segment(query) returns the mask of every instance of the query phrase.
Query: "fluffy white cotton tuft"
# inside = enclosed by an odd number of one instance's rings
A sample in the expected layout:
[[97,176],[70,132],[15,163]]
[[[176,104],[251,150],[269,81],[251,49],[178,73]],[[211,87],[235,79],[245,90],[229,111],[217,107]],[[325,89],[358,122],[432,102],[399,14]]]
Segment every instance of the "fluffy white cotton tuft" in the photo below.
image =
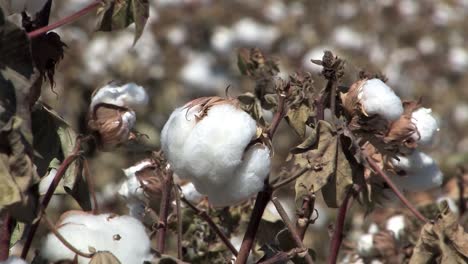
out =
[[358,97],[363,108],[367,114],[371,115],[376,114],[381,116],[388,120],[392,121],[398,119],[403,112],[403,107],[400,98],[396,95],[392,89],[379,79],[370,79],[365,82],[362,86],[360,92],[358,93]]
[[204,195],[198,192],[193,184],[194,183],[188,183],[182,186],[181,187],[182,193],[187,200],[196,204],[198,204],[204,197]]
[[362,256],[366,257],[367,256],[373,256],[376,252],[376,251],[373,244],[373,234],[368,233],[360,236],[357,242],[357,248],[356,248],[359,255]]
[[135,165],[124,170],[124,174],[126,175],[127,179],[122,183],[118,193],[122,196],[128,200],[136,199],[140,200],[144,200],[143,189],[141,186],[140,182],[136,176],[136,172],[141,170],[148,166],[152,166],[150,161],[144,161]]
[[14,256],[10,256],[7,260],[3,261],[0,261],[0,264],[29,264],[26,261],[18,257]]
[[396,169],[401,171],[403,175],[393,175],[392,180],[402,189],[408,191],[423,191],[440,186],[443,181],[443,175],[435,161],[428,155],[416,150],[413,153],[406,157],[398,155],[399,161],[395,159],[392,162]]
[[411,117],[413,122],[416,126],[419,133],[412,136],[417,140],[419,144],[426,146],[431,145],[433,142],[434,137],[436,133],[439,129],[436,119],[431,115],[432,110],[427,108],[420,108],[413,112]]
[[[109,251],[120,260],[120,263],[139,264],[151,259],[151,252],[150,241],[146,233],[143,225],[135,218],[128,216],[114,216],[110,214],[93,215],[82,212],[71,212],[62,220],[58,230],[72,245],[81,251],[85,252],[89,252],[89,247],[93,247],[98,251]],[[75,254],[62,244],[53,234],[49,234],[42,245],[41,252],[41,256],[50,261],[54,262],[63,259],[73,259]],[[81,257],[78,257],[78,263],[81,264],[89,263],[90,259]]]
[[404,231],[405,227],[405,219],[403,215],[394,215],[387,220],[386,225],[386,229],[393,232],[395,239],[399,240]]
[[48,0],[9,0],[11,1],[6,1],[11,7],[11,11],[15,13],[20,13],[24,11],[28,12],[31,15],[35,16],[37,12],[41,11],[47,1]]
[[110,104],[122,107],[138,108],[147,104],[149,100],[149,98],[144,88],[134,83],[128,83],[121,86],[118,86],[114,84],[109,84],[99,89],[93,97],[90,105],[90,109],[94,109],[97,104],[102,103]]
[[280,32],[276,27],[265,24],[260,23],[251,18],[243,18],[233,25],[234,37],[236,42],[242,45],[259,46],[257,47],[267,48],[271,46],[276,39],[280,36]]
[[246,152],[246,148],[256,134],[257,125],[254,119],[244,111],[229,103],[213,105],[201,119],[197,120],[201,113],[197,113],[201,110],[197,106],[190,108],[179,108],[174,111],[165,125],[161,134],[161,142],[162,148],[174,171],[180,178],[191,180],[197,191],[208,196],[209,201],[215,206],[227,206],[247,198],[263,188],[263,182],[269,172],[270,163],[269,150],[261,145],[251,146]]

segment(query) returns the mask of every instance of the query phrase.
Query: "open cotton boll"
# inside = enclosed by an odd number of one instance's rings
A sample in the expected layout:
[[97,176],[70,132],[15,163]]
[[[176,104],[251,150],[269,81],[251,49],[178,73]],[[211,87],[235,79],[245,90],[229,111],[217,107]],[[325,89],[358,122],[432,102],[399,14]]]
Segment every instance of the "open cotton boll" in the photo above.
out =
[[373,242],[373,234],[368,233],[360,236],[357,242],[357,248],[356,248],[359,255],[364,257],[368,257],[372,256],[376,254],[376,250],[374,247]]
[[3,261],[0,261],[0,264],[29,264],[26,261],[18,257],[14,256],[10,256],[7,260]]
[[270,170],[270,152],[268,148],[262,145],[255,145],[248,150],[241,165],[234,173],[233,177],[227,182],[223,188],[214,188],[208,191],[208,198],[211,204],[216,207],[223,207],[238,203],[257,193],[263,189],[265,180]]
[[418,140],[418,143],[422,145],[428,145],[432,144],[434,136],[439,129],[436,119],[431,115],[432,110],[430,109],[421,107],[412,113],[411,118],[413,123],[416,127],[419,133],[415,133],[412,137],[416,140]]
[[260,23],[251,18],[243,18],[233,25],[234,35],[236,42],[242,45],[258,46],[264,48],[269,48],[272,44],[280,35],[280,31],[276,27]]
[[386,223],[386,229],[393,232],[395,239],[399,240],[403,233],[405,228],[405,219],[403,215],[396,215],[389,218]]
[[93,97],[90,105],[90,109],[94,109],[97,104],[102,103],[110,104],[122,107],[138,108],[139,107],[144,106],[149,102],[149,98],[144,88],[134,83],[128,83],[121,86],[116,85],[111,83],[101,88],[95,93]]
[[149,161],[144,161],[135,165],[124,170],[124,174],[126,175],[127,179],[122,183],[118,193],[125,198],[130,200],[133,199],[144,200],[143,189],[140,182],[136,176],[136,172],[141,170],[148,166],[150,166],[153,164]]
[[[222,104],[211,107],[205,117],[197,123],[187,138],[183,148],[183,157],[186,169],[191,172],[191,176],[201,180],[205,179],[212,184],[224,184],[237,168],[241,163],[245,148],[256,134],[256,122],[250,115],[235,106],[228,104]],[[185,175],[176,172],[179,176],[184,177]]]
[[[139,264],[151,259],[151,252],[150,241],[146,233],[143,225],[135,218],[128,216],[114,216],[109,214],[93,215],[82,212],[70,212],[63,218],[58,228],[58,232],[64,236],[74,247],[83,252],[89,252],[89,247],[93,247],[98,251],[109,251],[123,263],[135,264]],[[48,260],[53,262],[64,259],[73,259],[75,254],[62,244],[53,234],[49,234],[42,245],[41,252],[41,256]],[[89,258],[78,257],[78,264],[84,264],[89,263]]]
[[396,120],[402,115],[403,111],[403,107],[402,103],[400,99],[389,86],[379,79],[371,79],[364,82],[358,94],[358,98],[362,106],[364,111],[369,115],[377,114],[381,116],[390,121]]
[[393,159],[392,162],[396,169],[402,171],[404,175],[393,175],[392,178],[395,184],[397,184],[401,189],[409,191],[422,191],[437,187],[441,185],[443,181],[443,175],[435,161],[427,154],[415,150],[408,157],[398,156],[399,160]]

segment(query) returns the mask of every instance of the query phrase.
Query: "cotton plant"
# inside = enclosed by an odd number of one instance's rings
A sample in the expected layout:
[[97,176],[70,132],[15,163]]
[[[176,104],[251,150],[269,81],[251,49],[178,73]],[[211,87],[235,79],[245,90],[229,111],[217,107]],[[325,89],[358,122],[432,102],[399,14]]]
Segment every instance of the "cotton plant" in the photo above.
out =
[[[82,252],[97,252],[108,251],[114,255],[121,263],[140,264],[153,258],[149,238],[142,223],[130,216],[121,216],[110,214],[105,214],[95,215],[80,211],[70,211],[63,214],[59,220],[56,227],[58,232],[76,249]],[[51,262],[67,259],[73,260],[77,254],[63,244],[55,235],[51,233],[46,236],[41,246],[41,257]],[[90,258],[86,258],[82,256],[77,256],[78,264],[85,264],[90,263]]]
[[254,142],[258,137],[257,132],[260,128],[252,117],[240,108],[237,101],[233,99],[225,99],[214,97],[196,99],[177,109],[170,116],[161,133],[161,146],[174,172],[182,179],[186,179],[192,182],[198,192],[207,196],[211,204],[216,207],[229,206],[249,198],[263,189],[265,180],[270,170],[270,149],[264,144]]

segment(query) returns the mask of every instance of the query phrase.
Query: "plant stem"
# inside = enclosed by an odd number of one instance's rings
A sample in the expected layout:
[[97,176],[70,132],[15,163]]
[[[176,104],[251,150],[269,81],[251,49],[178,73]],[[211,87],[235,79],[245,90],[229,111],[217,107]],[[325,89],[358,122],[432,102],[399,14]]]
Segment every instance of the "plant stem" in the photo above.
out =
[[177,221],[177,249],[178,259],[182,260],[182,254],[183,256],[182,249],[182,234],[183,230],[182,221],[182,216],[180,200],[180,192],[178,186],[174,184],[173,186],[174,188],[176,205]]
[[166,175],[164,175],[164,180],[162,192],[162,197],[159,216],[159,221],[160,226],[157,233],[157,251],[162,255],[165,251],[166,239],[167,223],[171,201],[171,197],[173,181],[173,171],[168,170]]
[[303,198],[303,202],[301,210],[301,215],[298,215],[297,224],[296,222],[296,227],[299,233],[301,240],[303,240],[305,236],[307,230],[310,223],[310,219],[314,211],[316,197],[314,192],[313,192]]
[[92,199],[93,201],[93,214],[95,215],[99,214],[99,208],[96,196],[94,185],[94,180],[91,176],[88,162],[86,158],[83,158],[83,165],[84,175],[87,182],[89,191]]
[[40,28],[28,33],[28,37],[32,39],[41,35],[44,34],[49,31],[57,28],[63,25],[73,22],[83,16],[87,14],[99,6],[102,2],[101,0],[96,0],[91,3],[82,9],[73,14],[45,27]]
[[0,224],[0,261],[5,261],[7,260],[9,256],[10,242],[13,229],[14,225],[14,221],[10,214],[11,213],[5,212],[2,217],[2,221]]
[[22,250],[21,257],[22,259],[26,259],[28,252],[40,222],[40,219],[42,215],[41,212],[45,211],[56,189],[68,168],[80,155],[79,154],[81,140],[77,139],[74,150],[62,163],[58,169],[56,174],[52,182],[42,200],[39,211],[40,213],[37,220],[32,224],[29,231],[24,245]]
[[286,113],[286,99],[289,93],[290,88],[290,84],[288,83],[285,88],[283,92],[277,94],[279,98],[278,103],[278,107],[276,112],[268,129],[268,136],[271,140],[272,139],[281,121]]
[[370,166],[379,176],[383,178],[383,179],[392,190],[406,207],[420,220],[425,223],[429,223],[429,220],[424,217],[406,198],[398,189],[396,186],[386,174],[378,165],[375,161],[370,158],[366,156],[365,158]]
[[292,182],[301,176],[306,172],[311,169],[310,165],[304,167],[295,173],[294,175],[287,178],[281,181],[276,183],[271,187],[273,191],[285,186],[286,185]]
[[258,263],[259,264],[267,264],[282,263],[294,257],[300,253],[303,252],[304,249],[300,248],[295,248],[287,252],[282,251],[278,253],[269,259],[266,260]]
[[225,234],[221,231],[211,218],[205,211],[198,208],[189,201],[184,197],[182,195],[181,200],[181,201],[185,203],[188,206],[194,211],[196,212],[199,217],[203,219],[218,236],[226,246],[233,254],[235,256],[239,255],[237,250],[232,244]]
[[343,236],[343,229],[347,211],[350,207],[353,201],[353,196],[356,190],[350,187],[347,192],[344,200],[339,208],[338,214],[335,225],[332,238],[330,245],[330,255],[328,263],[330,264],[334,264],[336,263],[340,247],[342,242]]
[[237,264],[245,264],[252,248],[257,231],[264,211],[270,199],[271,195],[271,190],[267,185],[265,189],[258,193],[253,210],[249,223],[240,248],[239,253],[235,262]]
[[76,254],[82,257],[89,258],[93,257],[94,253],[85,253],[79,250],[69,243],[58,231],[55,227],[51,220],[47,217],[47,216],[44,211],[42,214],[42,218],[45,222],[47,225],[49,229],[57,238],[60,242],[70,250]]
[[460,217],[463,216],[467,209],[467,202],[464,197],[465,189],[465,182],[464,180],[465,170],[462,168],[460,172],[457,177],[457,184],[459,191],[459,198],[458,196],[459,204],[459,215]]
[[305,250],[306,251],[306,255],[304,256],[306,263],[310,264],[314,263],[311,257],[308,252],[308,250],[304,245],[301,238],[298,233],[294,225],[290,219],[289,218],[287,214],[277,197],[273,197],[271,200],[275,206],[284,223],[285,223],[297,247]]

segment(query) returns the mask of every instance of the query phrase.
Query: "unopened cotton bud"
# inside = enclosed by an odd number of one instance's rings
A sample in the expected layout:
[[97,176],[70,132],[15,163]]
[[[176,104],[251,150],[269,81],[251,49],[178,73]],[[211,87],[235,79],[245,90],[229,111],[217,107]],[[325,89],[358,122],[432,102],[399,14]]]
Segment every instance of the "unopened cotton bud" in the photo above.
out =
[[405,219],[403,215],[394,215],[387,220],[386,225],[386,229],[393,232],[395,239],[399,240],[402,235],[403,235],[405,227]]
[[161,134],[161,142],[162,148],[173,170],[180,178],[192,181],[197,191],[208,196],[209,201],[215,206],[226,206],[246,199],[263,188],[263,182],[268,175],[270,163],[269,149],[261,145],[250,146],[251,141],[256,138],[257,125],[254,119],[248,114],[239,108],[236,100],[228,100],[217,97],[196,99],[185,106],[174,111],[165,125]]
[[146,105],[148,101],[148,96],[142,87],[132,83],[120,86],[114,84],[110,84],[97,90],[93,96],[91,101],[89,115],[88,127],[98,135],[99,143],[100,147],[105,150],[114,148],[136,137],[131,131],[136,121],[136,115],[133,109]]
[[392,179],[397,186],[402,189],[408,191],[423,191],[437,187],[441,185],[443,181],[443,175],[435,161],[428,155],[416,150],[407,156],[398,156],[399,161],[395,159],[391,160],[397,175],[393,175]]
[[431,115],[432,110],[430,109],[421,107],[412,113],[411,119],[413,123],[416,127],[418,131],[418,134],[413,134],[413,138],[418,141],[419,144],[424,145],[431,145],[434,137],[436,133],[439,129],[436,119]]
[[[128,216],[119,216],[108,214],[94,215],[79,211],[66,212],[60,219],[57,228],[59,233],[72,245],[77,249],[83,252],[89,252],[91,247],[98,251],[110,251],[121,263],[140,264],[152,258],[150,241],[145,231],[145,227],[135,218]],[[65,259],[73,260],[76,254],[61,243],[54,234],[48,234],[45,240],[41,247],[41,256],[49,261],[53,262]],[[91,259],[78,256],[78,264],[88,264]]]

